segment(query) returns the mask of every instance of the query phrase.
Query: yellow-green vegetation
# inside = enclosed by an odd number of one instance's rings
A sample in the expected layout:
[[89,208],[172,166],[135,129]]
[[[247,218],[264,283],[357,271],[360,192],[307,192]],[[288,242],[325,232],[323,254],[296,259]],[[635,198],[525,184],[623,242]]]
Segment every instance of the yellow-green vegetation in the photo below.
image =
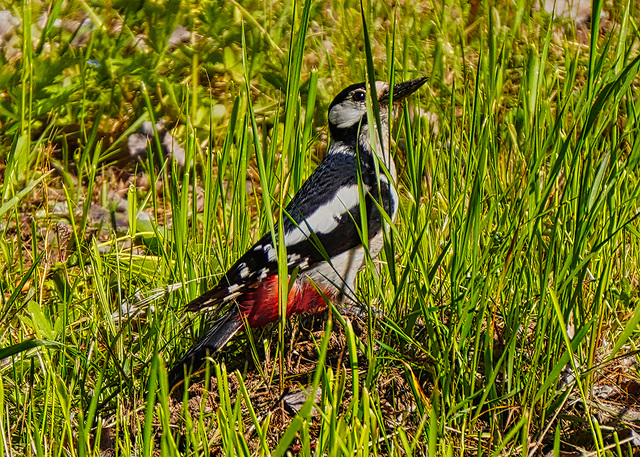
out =
[[[297,455],[631,455],[637,450],[640,415],[637,347],[639,343],[640,177],[638,12],[635,1],[621,0],[605,8],[595,0],[587,23],[552,17],[529,2],[392,2],[128,1],[0,0],[0,456]],[[327,143],[326,110],[331,100],[344,86],[372,78],[396,82],[425,75],[427,87],[414,94],[394,127],[394,153],[400,176],[401,209],[380,256],[360,274],[358,294],[365,310],[378,309],[359,320],[338,315],[277,325],[238,337],[213,360],[185,393],[167,393],[166,370],[206,327],[211,317],[187,314],[185,304],[206,290],[281,214],[282,208],[321,159]],[[184,150],[184,168],[163,156],[161,132],[151,130],[149,153],[133,159],[128,154],[129,138],[145,123],[161,121]],[[284,406],[283,395],[302,387],[313,393],[293,413]]]

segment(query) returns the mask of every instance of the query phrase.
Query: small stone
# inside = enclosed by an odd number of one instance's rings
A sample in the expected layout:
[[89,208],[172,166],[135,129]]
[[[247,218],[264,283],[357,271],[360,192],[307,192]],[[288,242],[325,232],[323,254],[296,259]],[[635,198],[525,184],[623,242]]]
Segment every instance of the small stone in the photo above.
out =
[[[298,414],[311,393],[311,387],[306,387],[308,388],[299,389],[288,393],[283,396],[283,402],[286,410],[292,415]],[[321,399],[322,395],[322,390],[319,386],[315,392],[314,401],[317,405]],[[316,417],[319,413],[318,410],[314,407],[311,414]]]
[[15,34],[21,22],[20,19],[15,17],[10,11],[6,10],[2,10],[0,13],[0,41],[10,38],[11,36]]
[[586,22],[590,16],[592,6],[591,1],[583,0],[544,0],[543,9],[549,13],[553,13],[555,17],[563,17],[572,19],[576,22]]
[[185,163],[185,149],[166,131],[161,143],[162,147],[165,158],[171,158],[175,161],[178,166],[183,167]]
[[594,397],[601,399],[607,399],[613,397],[619,393],[619,389],[614,386],[608,385],[594,385],[592,389],[592,393]]
[[[137,132],[129,136],[127,140],[127,144],[129,155],[133,158],[140,160],[144,160],[150,145],[152,145],[155,132],[151,122],[145,121]],[[157,132],[161,145],[163,156],[167,159],[173,159],[179,167],[183,167],[185,163],[185,150],[179,143],[165,128],[165,121],[161,119],[156,123],[155,130]]]
[[190,39],[190,33],[188,29],[182,25],[178,25],[174,30],[168,40],[168,44],[170,47],[174,47],[181,43],[189,43]]
[[635,430],[630,428],[626,428],[618,432],[618,436],[620,441],[624,441],[632,447],[640,447],[640,435]]

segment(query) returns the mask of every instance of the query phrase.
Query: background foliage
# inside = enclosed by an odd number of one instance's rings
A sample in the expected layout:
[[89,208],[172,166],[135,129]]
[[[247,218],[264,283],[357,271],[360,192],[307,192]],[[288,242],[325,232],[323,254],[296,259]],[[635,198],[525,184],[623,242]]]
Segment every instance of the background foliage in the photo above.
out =
[[[594,0],[589,19],[554,18],[526,1],[497,3],[333,2],[284,3],[220,1],[2,2],[0,84],[0,455],[284,455],[440,455],[633,454],[638,423],[638,264],[639,260],[638,17],[634,1],[604,6]],[[326,110],[333,96],[347,85],[367,79],[369,67],[381,81],[428,76],[427,88],[414,95],[396,125],[395,157],[400,173],[401,210],[380,259],[371,261],[358,280],[361,302],[377,307],[385,317],[367,316],[360,330],[334,316],[295,346],[297,322],[239,338],[218,359],[229,364],[212,363],[185,403],[168,395],[164,368],[188,348],[209,318],[186,314],[183,305],[210,286],[267,228],[320,160],[327,145]],[[184,149],[185,167],[163,157],[160,131],[151,134],[149,155],[139,160],[129,156],[127,139],[147,121],[161,120]],[[282,392],[302,385],[315,392],[295,415],[283,412]],[[309,345],[312,357],[295,370],[291,361]]]

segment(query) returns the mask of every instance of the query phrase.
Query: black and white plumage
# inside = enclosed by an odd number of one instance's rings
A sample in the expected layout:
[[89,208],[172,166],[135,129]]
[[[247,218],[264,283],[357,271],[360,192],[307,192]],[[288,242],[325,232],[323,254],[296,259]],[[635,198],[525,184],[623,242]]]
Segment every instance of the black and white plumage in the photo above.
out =
[[[356,275],[364,267],[366,254],[362,239],[360,180],[364,196],[369,256],[376,257],[383,246],[381,206],[393,221],[398,209],[398,195],[396,189],[396,168],[391,156],[388,142],[389,112],[390,99],[389,84],[377,81],[374,95],[380,104],[380,123],[370,127],[367,116],[365,83],[349,86],[337,95],[329,108],[328,116],[331,139],[325,158],[286,207],[283,225],[289,275],[297,268],[297,275],[287,300],[287,315],[321,312],[327,305],[316,287],[336,303],[355,301],[354,294]],[[182,380],[184,373],[200,365],[206,354],[215,352],[241,329],[245,320],[252,327],[263,326],[278,319],[279,313],[277,255],[271,233],[267,233],[230,268],[215,287],[190,303],[189,310],[196,311],[217,307],[233,301],[229,309],[185,355],[170,372],[170,383],[174,384]],[[427,78],[421,78],[394,85],[392,103],[397,104],[424,84]],[[382,130],[371,139],[371,132],[378,132],[378,126]]]

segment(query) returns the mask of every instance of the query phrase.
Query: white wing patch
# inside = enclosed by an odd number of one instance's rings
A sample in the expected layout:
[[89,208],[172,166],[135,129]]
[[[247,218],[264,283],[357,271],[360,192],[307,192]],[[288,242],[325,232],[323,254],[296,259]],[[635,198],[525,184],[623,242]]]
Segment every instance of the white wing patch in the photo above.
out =
[[296,263],[301,257],[299,254],[295,253],[288,255],[288,265],[292,265]]
[[[239,292],[235,291],[237,292],[230,293],[227,295],[222,299],[222,303],[227,303],[232,300],[236,298],[242,294],[243,293]],[[216,302],[211,303],[210,307],[216,304],[217,304],[217,300]]]
[[277,257],[275,250],[271,244],[267,244],[262,247],[264,253],[267,254],[268,261],[271,262],[276,261]]
[[[360,204],[359,193],[357,184],[340,188],[334,197],[327,203],[319,207],[310,215],[305,219],[299,222],[298,226],[286,233],[284,238],[286,246],[292,246],[309,238],[312,233],[319,234],[327,234],[338,228],[342,216]],[[362,186],[365,192],[369,191],[369,186]]]
[[242,279],[243,277],[243,279],[248,277],[250,273],[250,271],[249,267],[245,265],[240,271],[239,274]]

